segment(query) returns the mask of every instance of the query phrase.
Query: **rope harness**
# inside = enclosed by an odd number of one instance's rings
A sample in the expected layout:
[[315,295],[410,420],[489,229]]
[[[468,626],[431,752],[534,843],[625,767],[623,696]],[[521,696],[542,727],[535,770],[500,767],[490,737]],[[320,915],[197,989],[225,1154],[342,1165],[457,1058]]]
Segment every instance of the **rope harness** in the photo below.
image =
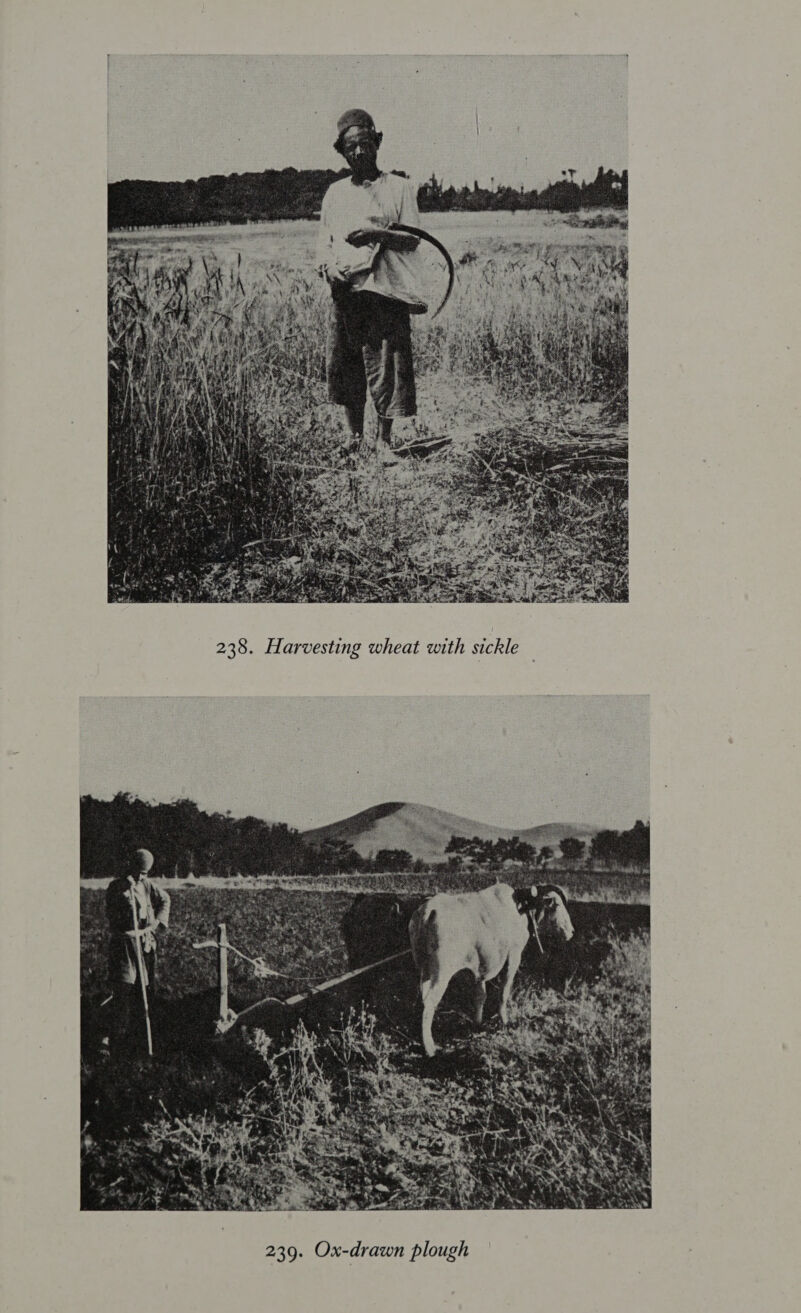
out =
[[[228,952],[235,954],[251,966],[257,978],[265,978],[272,977],[299,982],[312,986],[327,979],[326,977],[305,977],[296,973],[283,973],[269,967],[262,957],[251,957],[237,948],[229,941],[225,946]],[[211,949],[218,950],[220,946],[217,940],[209,939],[192,943],[192,949]]]
[[540,954],[544,957],[544,951],[538,931],[535,912],[536,902],[528,891],[519,891],[515,890],[513,894],[518,912],[526,917],[530,938],[535,938]]

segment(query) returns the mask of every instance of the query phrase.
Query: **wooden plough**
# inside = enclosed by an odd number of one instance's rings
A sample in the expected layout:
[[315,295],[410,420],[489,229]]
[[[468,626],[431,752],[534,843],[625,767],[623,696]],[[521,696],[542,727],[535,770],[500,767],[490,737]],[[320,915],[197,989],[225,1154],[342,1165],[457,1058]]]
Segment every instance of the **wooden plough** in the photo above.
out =
[[193,945],[194,949],[216,948],[219,1004],[219,1014],[215,1025],[216,1035],[221,1036],[236,1028],[243,1026],[261,1027],[285,1017],[287,1013],[314,996],[327,992],[377,968],[410,955],[411,949],[406,949],[313,986],[282,1001],[269,996],[250,1005],[238,1014],[230,1008],[228,996],[228,952],[234,952],[252,964],[260,975],[281,975],[265,967],[261,959],[250,959],[229,943],[225,923],[219,923],[216,940],[201,941]]

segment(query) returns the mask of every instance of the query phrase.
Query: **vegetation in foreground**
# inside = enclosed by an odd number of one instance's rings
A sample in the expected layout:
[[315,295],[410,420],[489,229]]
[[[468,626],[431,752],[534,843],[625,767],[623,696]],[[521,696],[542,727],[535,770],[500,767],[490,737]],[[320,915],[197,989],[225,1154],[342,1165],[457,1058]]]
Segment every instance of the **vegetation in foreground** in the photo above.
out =
[[625,428],[627,385],[627,254],[623,248],[601,246],[557,251],[543,246],[464,261],[447,315],[415,327],[422,419],[408,436],[429,440],[434,453],[385,471],[364,460],[345,466],[338,459],[340,419],[324,401],[325,292],[318,281],[303,273],[267,269],[247,288],[240,269],[171,260],[155,268],[127,253],[112,257],[109,284],[109,587],[111,600],[158,601],[625,601],[627,594],[627,472]]
[[[577,969],[561,994],[543,987],[524,966],[513,994],[508,1028],[492,1017],[481,1031],[474,1028],[460,977],[453,983],[436,1020],[444,1051],[429,1062],[421,1056],[414,976],[408,959],[363,981],[363,996],[325,995],[290,1028],[269,1036],[261,1030],[233,1034],[220,1045],[208,1041],[215,1004],[211,955],[190,951],[192,934],[215,915],[214,899],[224,902],[232,940],[241,944],[259,916],[261,943],[279,944],[296,969],[319,978],[342,966],[342,944],[331,937],[350,896],[195,890],[178,899],[176,926],[182,946],[169,949],[155,1017],[157,1058],[98,1061],[94,1044],[101,991],[102,895],[82,895],[83,1089],[83,1208],[96,1209],[367,1209],[648,1207],[650,1202],[650,1099],[649,936],[642,930],[622,938],[609,922],[597,928],[592,969]],[[265,993],[265,981],[250,981],[235,967],[232,988],[236,1007]],[[287,994],[298,985],[296,978],[275,983],[274,992]]]

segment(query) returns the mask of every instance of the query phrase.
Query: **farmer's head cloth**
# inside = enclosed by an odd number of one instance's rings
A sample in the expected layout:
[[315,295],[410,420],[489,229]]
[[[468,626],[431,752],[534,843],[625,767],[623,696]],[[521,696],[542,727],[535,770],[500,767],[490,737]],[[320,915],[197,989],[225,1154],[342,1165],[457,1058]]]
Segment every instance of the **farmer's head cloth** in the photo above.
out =
[[144,848],[139,848],[132,855],[132,868],[136,873],[146,874],[152,868],[154,861],[152,853]]
[[341,115],[337,123],[337,138],[334,144],[336,149],[340,149],[345,132],[353,126],[375,131],[375,124],[373,119],[367,111],[358,108],[349,110]]

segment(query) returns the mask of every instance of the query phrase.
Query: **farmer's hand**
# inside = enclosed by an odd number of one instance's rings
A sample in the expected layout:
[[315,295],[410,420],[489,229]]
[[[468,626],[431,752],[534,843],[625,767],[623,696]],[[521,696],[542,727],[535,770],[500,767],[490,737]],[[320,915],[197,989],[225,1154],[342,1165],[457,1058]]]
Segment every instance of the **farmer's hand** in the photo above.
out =
[[387,229],[379,227],[364,227],[356,229],[349,233],[346,239],[349,244],[359,247],[376,243],[383,244],[389,234]]
[[347,275],[342,272],[336,264],[329,264],[324,267],[324,274],[330,286],[347,286],[349,282]]
[[348,235],[347,241],[352,244],[358,246],[370,243],[376,243],[385,249],[389,249],[398,252],[409,252],[415,250],[419,243],[419,239],[414,235],[384,227],[359,228]]

